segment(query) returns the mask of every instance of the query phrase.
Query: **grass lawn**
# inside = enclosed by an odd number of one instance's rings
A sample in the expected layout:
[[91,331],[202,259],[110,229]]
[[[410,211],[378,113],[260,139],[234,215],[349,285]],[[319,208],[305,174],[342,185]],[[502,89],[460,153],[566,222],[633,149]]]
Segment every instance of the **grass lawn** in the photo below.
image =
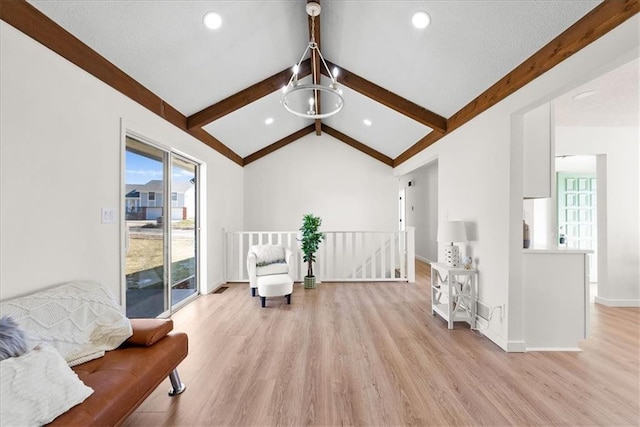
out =
[[[129,250],[126,257],[126,265],[125,274],[129,275],[133,273],[149,269],[163,265],[163,239],[159,236],[153,236],[135,237],[131,236]],[[173,241],[172,254],[172,262],[193,258],[195,253],[193,240],[187,240],[177,239]]]

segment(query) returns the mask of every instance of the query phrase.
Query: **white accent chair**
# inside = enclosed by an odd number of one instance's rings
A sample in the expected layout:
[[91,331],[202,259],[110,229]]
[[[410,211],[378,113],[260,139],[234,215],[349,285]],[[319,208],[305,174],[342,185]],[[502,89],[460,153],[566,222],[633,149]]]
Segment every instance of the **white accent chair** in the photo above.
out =
[[293,281],[291,277],[291,270],[293,263],[293,253],[290,249],[274,245],[254,245],[250,247],[247,256],[247,268],[252,296],[256,296],[256,290],[261,299],[262,308],[266,306],[266,298],[270,297],[285,296],[290,305],[293,288]]

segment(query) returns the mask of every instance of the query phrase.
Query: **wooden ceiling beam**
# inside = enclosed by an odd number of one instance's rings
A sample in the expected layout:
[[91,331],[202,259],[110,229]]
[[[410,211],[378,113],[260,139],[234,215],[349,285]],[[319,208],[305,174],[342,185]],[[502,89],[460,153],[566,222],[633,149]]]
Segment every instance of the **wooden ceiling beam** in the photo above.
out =
[[[636,0],[605,0],[558,36],[465,106],[447,120],[447,133],[451,132],[474,118],[574,54],[587,46],[635,15],[640,12],[640,2]],[[398,166],[440,139],[443,135],[434,135],[430,133],[404,152],[394,160],[394,167]]]
[[[337,67],[340,71],[338,82],[396,111],[425,125],[438,132],[445,133],[447,126],[447,119],[389,91],[367,80],[344,68],[327,61],[327,64],[330,68]],[[322,74],[327,74],[324,70]]]
[[[315,17],[315,25],[311,16],[308,16],[308,20],[309,38],[315,40],[320,51],[321,47],[320,15]],[[313,79],[313,84],[319,84],[321,76],[321,61],[317,53],[314,49],[311,53],[311,63]],[[317,114],[321,114],[322,109],[321,106],[321,92],[315,90],[314,98]],[[321,136],[321,119],[315,119],[314,123],[316,135]],[[307,3],[314,2],[320,4],[320,0],[307,0]]]
[[388,166],[393,167],[393,159],[362,143],[336,130],[325,124],[322,124],[322,130],[329,135],[354,148],[366,154],[383,163]]
[[245,166],[297,140],[315,131],[315,125],[310,125],[292,134],[287,136],[276,142],[244,158],[243,165]]
[[[187,128],[192,129],[205,126],[210,123],[265,96],[281,89],[289,82],[293,70],[289,67],[261,81],[214,104],[192,115],[187,118]],[[299,73],[299,79],[303,78],[311,74],[310,61],[308,58],[301,63]]]
[[122,94],[184,131],[189,133],[205,144],[241,166],[243,159],[222,143],[205,132],[187,132],[187,118],[177,110],[124,72],[24,0],[13,1],[0,1],[0,19],[14,27],[26,35],[69,61]]
[[236,163],[241,166],[243,166],[243,160],[241,156],[240,156],[216,138],[200,127],[195,129],[186,130],[187,133],[196,138],[210,147],[214,149],[223,155]]

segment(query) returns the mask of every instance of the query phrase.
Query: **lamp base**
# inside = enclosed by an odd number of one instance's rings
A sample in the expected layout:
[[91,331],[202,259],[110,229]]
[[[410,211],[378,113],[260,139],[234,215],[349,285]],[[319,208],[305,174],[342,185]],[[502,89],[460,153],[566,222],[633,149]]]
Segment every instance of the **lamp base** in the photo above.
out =
[[455,245],[451,244],[444,247],[445,255],[445,262],[448,267],[456,267],[460,266],[460,253],[459,248]]

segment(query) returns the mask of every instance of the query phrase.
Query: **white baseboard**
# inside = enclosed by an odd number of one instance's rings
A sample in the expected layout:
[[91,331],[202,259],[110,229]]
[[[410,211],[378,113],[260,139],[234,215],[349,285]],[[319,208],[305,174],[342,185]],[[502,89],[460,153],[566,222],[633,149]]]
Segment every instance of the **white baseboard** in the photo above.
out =
[[215,283],[210,285],[206,290],[201,293],[203,294],[208,294],[212,293],[218,289],[220,287],[226,283],[225,281],[219,281]]
[[429,263],[429,265],[432,261],[426,258],[416,255],[415,256],[416,259],[426,263]]
[[640,299],[609,299],[597,296],[594,297],[595,303],[601,304],[610,307],[640,307]]
[[526,350],[528,352],[540,351],[549,352],[578,352],[583,351],[578,347],[527,347]]
[[520,352],[518,353],[526,352],[527,350],[525,341],[518,340],[518,341],[512,340],[514,341],[507,341],[507,351],[510,352]]
[[478,331],[501,348],[502,349],[507,352],[526,352],[526,343],[523,341],[511,341],[507,340],[499,334],[488,328],[488,323],[484,318],[477,317],[476,325],[481,325],[483,329],[478,329]]

